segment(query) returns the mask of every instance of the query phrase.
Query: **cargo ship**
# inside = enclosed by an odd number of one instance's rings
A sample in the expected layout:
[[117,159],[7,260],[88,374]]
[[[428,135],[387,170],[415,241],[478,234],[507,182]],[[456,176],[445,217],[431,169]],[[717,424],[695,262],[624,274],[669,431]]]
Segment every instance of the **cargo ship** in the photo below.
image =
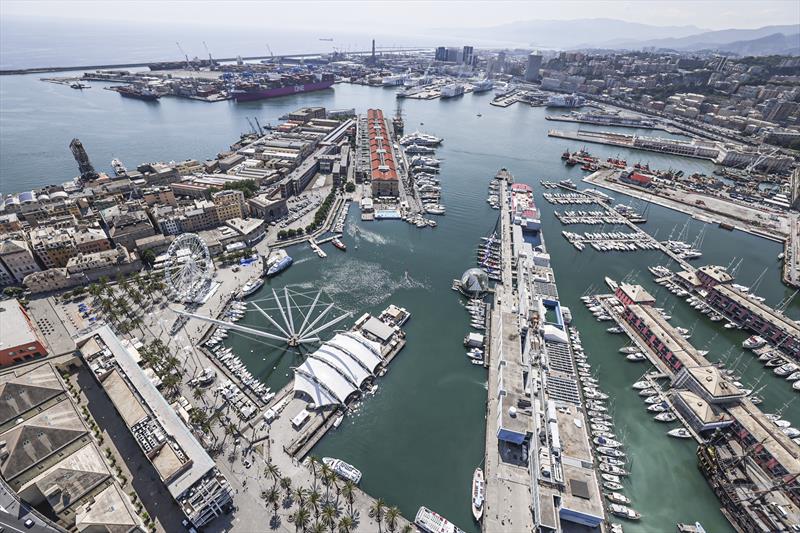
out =
[[278,78],[237,84],[230,92],[231,96],[238,102],[259,100],[288,95],[323,90],[333,87],[334,79],[333,74],[323,74],[319,75],[299,75],[283,76]]
[[114,88],[122,97],[131,98],[148,101],[156,101],[160,98],[160,94],[148,88],[144,87],[122,86]]

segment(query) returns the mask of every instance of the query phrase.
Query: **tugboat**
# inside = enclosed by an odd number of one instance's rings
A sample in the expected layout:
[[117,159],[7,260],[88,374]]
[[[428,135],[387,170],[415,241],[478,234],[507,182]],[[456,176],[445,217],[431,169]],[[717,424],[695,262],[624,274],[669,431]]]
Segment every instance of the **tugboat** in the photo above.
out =
[[338,238],[333,238],[331,242],[335,247],[339,249],[339,250],[346,251],[347,248],[345,244]]

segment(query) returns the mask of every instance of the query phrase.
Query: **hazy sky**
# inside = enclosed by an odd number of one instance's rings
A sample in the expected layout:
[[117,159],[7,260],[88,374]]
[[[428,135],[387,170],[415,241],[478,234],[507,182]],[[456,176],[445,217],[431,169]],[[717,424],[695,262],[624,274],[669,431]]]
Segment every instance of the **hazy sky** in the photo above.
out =
[[694,25],[707,29],[752,28],[776,24],[800,24],[800,0],[682,0],[586,1],[582,0],[500,1],[495,2],[479,1],[307,1],[281,2],[140,0],[53,1],[49,0],[0,0],[0,16],[40,16],[108,20],[123,20],[138,23],[156,20],[234,26],[314,28],[334,27],[339,31],[361,31],[368,28],[373,34],[376,25],[385,24],[388,32],[429,28],[490,26],[509,22],[534,19],[615,18],[628,21],[659,25]]

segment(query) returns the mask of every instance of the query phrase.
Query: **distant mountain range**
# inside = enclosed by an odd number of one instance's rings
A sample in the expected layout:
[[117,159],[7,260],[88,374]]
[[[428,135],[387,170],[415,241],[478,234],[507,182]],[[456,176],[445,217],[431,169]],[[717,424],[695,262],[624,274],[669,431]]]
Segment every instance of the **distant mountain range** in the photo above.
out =
[[617,49],[638,50],[648,47],[681,51],[715,50],[742,55],[758,55],[779,54],[800,55],[800,24],[767,26],[754,29],[729,29],[713,31],[695,26],[659,26],[629,22],[613,19],[578,19],[574,20],[537,20],[516,22],[493,27],[459,30],[447,29],[437,30],[444,34],[457,35],[464,39],[498,39],[518,43],[522,47],[549,49]]

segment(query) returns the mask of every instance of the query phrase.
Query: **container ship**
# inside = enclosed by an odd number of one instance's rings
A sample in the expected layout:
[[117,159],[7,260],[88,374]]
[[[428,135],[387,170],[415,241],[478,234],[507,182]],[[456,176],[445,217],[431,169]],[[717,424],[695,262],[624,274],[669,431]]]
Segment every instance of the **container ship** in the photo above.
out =
[[230,92],[231,96],[237,101],[251,101],[308,92],[323,90],[330,88],[334,82],[333,74],[289,75],[273,79],[268,78],[264,80],[237,84]]

